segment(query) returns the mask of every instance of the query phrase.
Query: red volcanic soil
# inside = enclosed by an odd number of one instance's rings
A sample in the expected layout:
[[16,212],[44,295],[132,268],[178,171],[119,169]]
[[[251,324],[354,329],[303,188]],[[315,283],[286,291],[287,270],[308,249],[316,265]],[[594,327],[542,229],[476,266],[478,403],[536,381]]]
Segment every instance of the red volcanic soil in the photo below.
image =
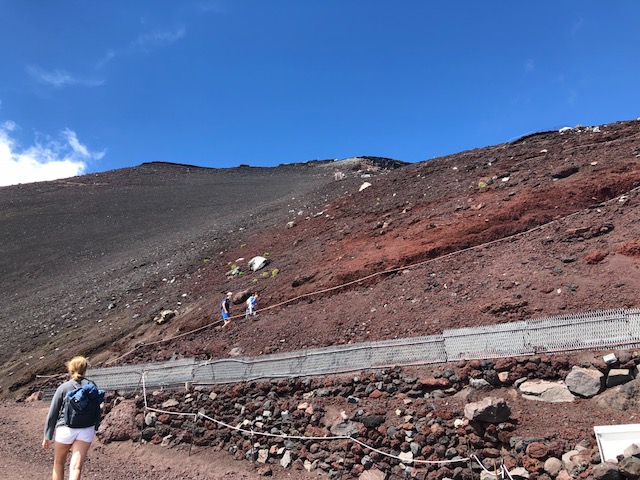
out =
[[[0,360],[1,396],[16,397],[33,388],[35,375],[60,372],[64,360],[77,353],[89,354],[96,366],[164,360],[173,357],[222,358],[233,350],[247,356],[348,343],[433,334],[449,329],[613,308],[638,308],[640,283],[640,120],[593,127],[577,127],[565,132],[543,132],[511,142],[402,166],[374,158],[300,164],[261,169],[247,167],[219,170],[156,163],[61,181],[0,188],[1,286],[5,300],[0,306]],[[259,316],[245,322],[242,305],[232,305],[232,313],[242,316],[220,329],[218,305],[225,291],[259,291]],[[534,418],[561,419],[564,426],[588,417],[583,405],[578,419],[565,408],[521,407]],[[270,263],[264,270],[250,272],[247,260],[267,252]],[[161,326],[152,321],[161,309],[176,309],[176,317]],[[234,263],[244,275],[226,276]]]
[[[314,199],[313,207],[290,211],[273,226],[250,232],[193,272],[189,295],[202,300],[199,306],[160,332],[155,326],[146,341],[170,337],[219,319],[217,305],[225,291],[259,290],[261,311],[256,320],[239,319],[223,330],[213,328],[137,351],[128,361],[164,360],[173,356],[225,357],[233,347],[249,356],[310,347],[438,333],[444,329],[493,324],[554,315],[615,308],[638,307],[640,223],[637,188],[640,184],[639,137],[640,121],[600,127],[600,132],[586,129],[536,134],[513,142],[411,165],[369,178],[351,178],[327,185]],[[251,272],[246,266],[247,259],[268,251],[271,264],[263,271]],[[240,277],[225,277],[231,263],[237,263],[246,273]],[[238,304],[232,312],[241,314],[244,308]],[[359,191],[364,180],[372,186]],[[277,276],[263,274],[278,269]]]

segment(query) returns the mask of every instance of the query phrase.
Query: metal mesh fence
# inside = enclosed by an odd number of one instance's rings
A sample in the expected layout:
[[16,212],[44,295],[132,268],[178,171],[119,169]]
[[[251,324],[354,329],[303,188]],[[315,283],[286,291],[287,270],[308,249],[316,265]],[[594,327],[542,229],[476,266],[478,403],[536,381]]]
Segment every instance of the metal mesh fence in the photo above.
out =
[[529,344],[535,352],[548,352],[605,347],[613,345],[626,343],[635,340],[629,327],[629,320],[625,310],[612,310],[603,312],[594,312],[538,319],[527,322],[527,328],[526,332]]
[[193,359],[183,359],[151,364],[114,367],[90,370],[87,375],[105,390],[136,390],[142,388],[142,377],[149,388],[174,388],[188,383],[204,385],[339,373],[394,366],[431,364],[468,359],[485,359],[585,349],[599,349],[620,346],[640,346],[640,310],[610,310],[551,317],[488,326],[447,330],[438,335],[351,344],[256,357],[233,358],[210,361],[197,361]]
[[533,353],[525,338],[527,327],[527,322],[515,322],[504,324],[472,328],[466,328],[444,331],[445,347],[448,361],[467,359],[479,359],[532,354]]
[[191,358],[158,363],[91,369],[87,372],[87,376],[104,390],[111,390],[128,391],[142,389],[142,374],[146,373],[145,382],[157,388],[171,388],[177,385],[183,385],[188,381],[192,381],[192,374],[194,367],[198,362]]

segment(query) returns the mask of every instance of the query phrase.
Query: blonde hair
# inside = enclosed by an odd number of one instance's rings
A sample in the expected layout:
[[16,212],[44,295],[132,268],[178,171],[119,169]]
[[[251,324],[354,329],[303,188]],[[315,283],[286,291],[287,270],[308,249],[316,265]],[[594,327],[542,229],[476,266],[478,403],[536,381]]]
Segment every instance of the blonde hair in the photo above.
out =
[[82,356],[76,356],[71,359],[66,365],[69,373],[71,375],[72,379],[77,381],[83,378],[88,366],[88,362],[86,358]]

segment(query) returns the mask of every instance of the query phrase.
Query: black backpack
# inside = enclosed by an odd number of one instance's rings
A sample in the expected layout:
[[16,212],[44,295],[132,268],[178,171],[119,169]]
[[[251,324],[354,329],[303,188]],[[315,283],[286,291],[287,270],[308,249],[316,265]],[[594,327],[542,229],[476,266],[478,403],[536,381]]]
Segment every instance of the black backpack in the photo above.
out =
[[66,426],[73,428],[84,428],[94,426],[98,421],[100,414],[100,406],[103,402],[105,393],[103,390],[99,390],[93,382],[83,385],[76,382],[78,386],[66,394],[63,415]]

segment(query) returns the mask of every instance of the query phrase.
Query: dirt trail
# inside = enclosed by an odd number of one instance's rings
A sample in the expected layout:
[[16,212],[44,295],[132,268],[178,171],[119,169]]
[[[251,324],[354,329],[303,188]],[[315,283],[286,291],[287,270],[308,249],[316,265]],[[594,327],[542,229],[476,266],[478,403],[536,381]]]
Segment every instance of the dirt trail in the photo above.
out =
[[[104,445],[97,439],[93,445],[83,472],[83,479],[98,478],[105,480],[120,480],[128,478],[139,480],[216,480],[220,479],[253,480],[265,477],[257,471],[264,465],[241,461],[235,461],[227,452],[215,452],[210,449],[194,447],[190,453],[186,450],[167,449],[156,445],[127,442]],[[53,457],[52,450],[43,450],[41,446],[43,425],[48,409],[48,402],[25,403],[3,402],[0,406],[0,470],[3,478],[13,480],[50,479]],[[277,480],[311,478],[318,478],[302,471],[285,471],[273,466],[273,474],[269,477]]]

